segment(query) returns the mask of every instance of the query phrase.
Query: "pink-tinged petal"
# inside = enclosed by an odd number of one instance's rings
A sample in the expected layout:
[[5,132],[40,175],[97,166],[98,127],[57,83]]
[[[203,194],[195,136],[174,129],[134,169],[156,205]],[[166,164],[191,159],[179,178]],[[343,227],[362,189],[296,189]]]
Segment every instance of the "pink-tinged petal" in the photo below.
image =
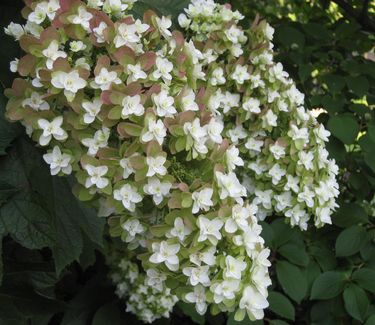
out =
[[155,64],[156,60],[156,54],[153,52],[147,52],[143,54],[142,54],[140,58],[139,59],[140,65],[141,63],[142,70],[147,71],[151,69]]
[[63,58],[59,57],[54,63],[53,66],[53,70],[56,71],[60,71],[69,72],[71,69],[70,65],[67,59],[68,58]]
[[35,69],[36,59],[36,57],[30,54],[27,54],[21,58],[18,64],[18,73],[22,76],[26,76],[31,75],[31,71],[32,73]]
[[80,1],[78,0],[60,0],[60,4],[61,10],[65,12],[65,11],[69,11],[74,5],[80,4]]
[[60,37],[60,35],[58,31],[53,27],[49,27],[45,29],[44,29],[40,36],[40,40],[44,47],[47,46],[53,40],[59,41]]
[[25,34],[25,35],[22,36],[19,41],[20,46],[25,52],[29,53],[32,46],[38,46],[40,45],[40,41],[36,38],[33,36]]
[[172,33],[172,37],[175,41],[176,42],[176,46],[177,50],[181,49],[184,45],[185,44],[185,40],[183,34],[181,32],[177,31],[173,31]]
[[130,48],[126,46],[122,46],[122,47],[116,50],[113,54],[114,59],[118,62],[123,66],[125,67],[129,64],[134,64],[135,62],[136,55],[134,51]]

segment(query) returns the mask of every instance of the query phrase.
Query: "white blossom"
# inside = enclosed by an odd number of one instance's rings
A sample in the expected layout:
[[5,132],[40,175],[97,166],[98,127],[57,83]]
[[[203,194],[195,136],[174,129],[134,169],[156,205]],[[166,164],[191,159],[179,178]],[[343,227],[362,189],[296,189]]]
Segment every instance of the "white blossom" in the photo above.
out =
[[124,207],[128,210],[132,212],[135,210],[135,204],[141,202],[142,198],[135,187],[129,184],[124,184],[121,188],[113,190],[113,195],[115,200],[121,201]]
[[58,146],[54,146],[53,151],[43,155],[43,157],[44,161],[50,165],[51,176],[52,175],[56,175],[61,172],[68,175],[71,174],[72,170],[71,162],[72,160],[72,156],[68,154],[64,153],[62,153],[60,148]]

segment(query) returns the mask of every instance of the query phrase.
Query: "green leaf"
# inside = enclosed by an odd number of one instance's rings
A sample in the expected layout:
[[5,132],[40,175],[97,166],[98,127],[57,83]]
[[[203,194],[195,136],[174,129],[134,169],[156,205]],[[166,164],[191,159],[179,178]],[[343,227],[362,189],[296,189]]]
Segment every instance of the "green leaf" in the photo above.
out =
[[193,304],[183,303],[185,302],[181,302],[177,303],[177,305],[183,312],[183,313],[191,318],[194,322],[202,325],[205,324],[205,317],[197,313]]
[[278,261],[276,264],[276,270],[277,278],[284,292],[295,301],[299,304],[306,294],[307,290],[307,282],[306,278],[300,268],[289,263],[285,261]]
[[333,271],[329,271],[322,274],[317,278],[313,284],[311,291],[311,299],[329,299],[335,297],[340,294],[343,290],[346,282],[345,273]]
[[352,116],[346,115],[337,115],[339,116],[334,116],[329,119],[328,124],[328,128],[332,133],[336,137],[344,143],[347,144],[352,144],[355,140],[358,134],[359,130],[359,126],[356,120]]
[[334,94],[338,93],[344,88],[345,84],[345,78],[341,76],[332,74],[327,75],[323,76],[322,80],[327,86],[330,92],[334,93]]
[[120,325],[121,323],[121,317],[119,309],[116,305],[112,303],[108,303],[100,307],[96,312],[93,318],[92,325],[109,325],[107,324],[116,325]]
[[346,228],[359,223],[368,223],[368,217],[366,212],[363,207],[358,204],[354,203],[347,203],[343,202],[345,203],[340,204],[340,207],[332,217],[334,224],[340,227]]
[[305,43],[305,38],[303,34],[298,30],[289,26],[282,26],[276,30],[276,37],[280,42],[286,46],[292,46],[296,45],[300,48],[303,48]]
[[350,284],[345,290],[343,294],[344,302],[346,311],[354,318],[360,321],[364,321],[366,315],[369,307],[369,301],[367,296],[364,290],[358,286],[354,284]]
[[337,238],[335,246],[336,256],[340,257],[347,256],[351,256],[359,251],[366,237],[366,232],[363,227],[355,225],[342,231]]
[[134,5],[133,10],[139,18],[141,17],[145,11],[150,9],[154,11],[158,14],[167,16],[170,15],[175,19],[181,13],[182,13],[184,8],[187,8],[190,2],[189,0],[138,0]]
[[270,320],[269,324],[272,325],[289,325],[288,323],[282,320],[277,320],[278,319],[274,320]]
[[335,256],[333,252],[333,251],[328,248],[328,244],[323,242],[324,243],[314,243],[314,245],[309,246],[309,253],[313,256],[323,271],[326,271],[334,269],[337,263]]
[[374,325],[375,323],[375,315],[372,315],[366,320],[365,325]]
[[363,268],[356,271],[352,274],[352,279],[362,288],[375,294],[375,270],[374,270],[367,268]]
[[360,76],[356,77],[347,77],[346,80],[347,85],[349,89],[359,97],[362,97],[368,93],[369,89],[369,83],[367,78],[363,76]]
[[309,262],[309,258],[306,252],[304,245],[298,245],[291,243],[287,243],[279,248],[278,251],[280,254],[291,262],[297,265],[304,266],[306,266]]
[[286,297],[280,293],[276,292],[270,292],[268,298],[269,304],[269,309],[276,314],[287,319],[292,320],[294,321],[295,317],[295,311],[294,307],[287,297]]
[[1,207],[0,212],[0,222],[6,231],[11,234],[12,238],[24,246],[30,249],[38,249],[54,245],[56,234],[52,225],[50,216],[41,206],[31,201],[31,198],[26,195],[21,194]]

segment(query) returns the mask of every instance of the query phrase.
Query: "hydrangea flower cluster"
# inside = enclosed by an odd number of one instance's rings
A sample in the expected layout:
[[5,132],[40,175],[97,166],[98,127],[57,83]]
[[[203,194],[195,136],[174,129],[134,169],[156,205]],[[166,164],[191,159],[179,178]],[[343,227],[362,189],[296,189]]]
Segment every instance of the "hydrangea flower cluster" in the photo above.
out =
[[120,257],[118,253],[117,256],[111,258],[110,262],[113,266],[113,270],[111,274],[111,278],[116,287],[116,294],[127,301],[127,306],[126,311],[137,315],[139,319],[146,323],[151,323],[161,317],[168,318],[178,298],[171,294],[171,290],[164,285],[165,275],[157,273],[153,270],[149,270],[147,274],[140,272],[137,264],[132,262],[128,258]]
[[316,228],[331,223],[331,214],[337,206],[335,201],[339,193],[336,178],[338,168],[334,160],[328,158],[328,152],[325,148],[330,132],[317,122],[311,113],[304,108],[304,96],[297,88],[281,64],[273,61],[273,46],[272,41],[274,29],[264,21],[256,19],[250,31],[245,32],[235,23],[243,18],[240,13],[231,11],[229,5],[218,5],[212,0],[192,0],[191,4],[179,18],[179,25],[191,33],[195,46],[210,48],[210,53],[214,61],[205,75],[210,88],[211,96],[208,103],[208,109],[225,123],[224,133],[239,150],[239,156],[245,163],[242,172],[243,182],[258,208],[257,216],[259,220],[275,213],[286,217],[291,225],[306,230],[309,218],[313,215]]
[[243,17],[237,12],[208,0],[193,1],[178,19],[186,34],[170,30],[173,21],[168,17],[159,17],[151,11],[146,11],[142,21],[133,17],[130,10],[135,0],[48,0],[30,1],[22,12],[27,22],[24,26],[11,23],[6,32],[17,39],[26,55],[11,62],[11,70],[21,75],[6,92],[8,98],[7,115],[10,120],[21,122],[32,139],[48,149],[43,159],[50,165],[52,175],[76,175],[77,183],[73,190],[80,200],[87,201],[98,209],[100,216],[108,217],[110,235],[121,239],[124,258],[109,260],[113,266],[119,295],[128,297],[128,310],[147,322],[168,314],[178,299],[194,304],[198,313],[235,312],[236,319],[241,320],[247,314],[251,320],[262,319],[267,305],[267,288],[271,283],[268,273],[270,251],[265,247],[258,221],[271,214],[285,215],[290,224],[305,229],[310,215],[314,215],[316,227],[329,222],[338,192],[335,177],[338,169],[323,146],[329,134],[303,107],[303,98],[279,63],[274,63],[271,42],[273,30],[266,22],[256,20],[250,30],[242,30],[237,23]]

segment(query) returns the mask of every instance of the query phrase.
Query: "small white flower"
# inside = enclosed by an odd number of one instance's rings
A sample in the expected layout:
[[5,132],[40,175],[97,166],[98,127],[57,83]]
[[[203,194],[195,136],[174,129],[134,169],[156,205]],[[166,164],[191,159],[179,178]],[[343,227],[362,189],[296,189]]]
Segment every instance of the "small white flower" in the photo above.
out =
[[160,182],[159,178],[153,177],[149,179],[148,178],[148,182],[143,188],[144,192],[149,195],[153,195],[153,200],[156,205],[158,205],[163,201],[164,197],[168,196],[170,190],[172,186],[172,184],[168,182]]
[[69,45],[70,45],[70,50],[73,52],[77,52],[85,50],[88,47],[81,41],[71,41]]
[[166,275],[162,273],[157,270],[153,269],[148,269],[147,272],[147,278],[146,283],[150,286],[158,286],[163,283],[166,279]]
[[108,141],[110,134],[110,129],[109,129],[105,127],[103,129],[99,130],[96,131],[93,138],[85,138],[81,140],[82,144],[88,148],[88,155],[95,156],[100,148],[104,148],[108,145]]
[[289,191],[287,190],[292,190],[293,192],[298,193],[299,191],[299,187],[300,179],[298,177],[294,177],[291,175],[287,175],[287,182],[284,187],[284,190]]
[[268,110],[265,115],[262,116],[262,126],[265,128],[272,127],[276,127],[277,125],[277,115],[273,113],[273,111],[272,110]]
[[284,157],[285,155],[285,147],[280,145],[276,142],[276,143],[270,146],[269,149],[271,153],[272,153],[276,160],[277,160]]
[[123,109],[122,107],[121,117],[124,119],[128,118],[130,115],[141,116],[143,115],[145,110],[143,105],[141,103],[141,99],[140,95],[137,95],[133,96],[125,96],[123,100],[122,99],[122,103]]
[[237,82],[237,84],[241,85],[245,83],[244,82],[250,79],[250,75],[248,72],[248,67],[246,66],[236,65],[235,70],[232,72],[231,77],[233,80]]
[[226,265],[226,269],[224,273],[225,277],[229,278],[233,278],[239,280],[241,279],[241,273],[246,269],[247,265],[248,264],[241,259],[242,258],[237,258],[237,259],[229,255],[225,258]]
[[195,141],[202,141],[202,139],[206,137],[207,133],[206,134],[206,129],[203,127],[201,127],[199,118],[195,118],[193,122],[186,122],[183,126],[184,132],[186,135],[190,135]]
[[32,108],[32,109],[36,111],[41,110],[41,111],[50,109],[50,106],[48,102],[44,100],[42,96],[38,93],[33,91],[30,97],[23,100],[22,102],[22,106],[24,107],[28,106]]
[[189,89],[187,93],[183,98],[182,96],[181,103],[182,109],[185,111],[197,111],[199,110],[199,106],[198,105],[195,101],[196,96],[193,90]]
[[256,204],[262,204],[262,206],[266,209],[271,209],[272,205],[271,200],[273,195],[273,191],[271,190],[267,190],[261,191],[263,190],[256,189],[255,192],[256,199],[255,197],[254,202]]
[[68,21],[72,23],[73,24],[82,26],[82,28],[88,32],[90,32],[90,21],[93,17],[93,15],[91,13],[86,10],[84,6],[80,6],[78,9],[78,13],[74,15],[72,15],[68,17]]
[[210,122],[207,124],[205,126],[209,139],[215,143],[221,144],[223,140],[221,134],[224,128],[224,124],[221,119],[215,118],[211,118]]
[[183,219],[179,217],[177,217],[174,222],[174,227],[170,230],[169,235],[171,238],[176,237],[181,241],[179,242],[183,242],[186,236],[187,236],[192,232],[190,228],[186,225],[184,223]]
[[134,65],[129,64],[127,65],[127,69],[129,74],[128,81],[128,83],[131,83],[136,81],[140,79],[145,79],[147,78],[147,74],[142,70],[140,63],[138,63]]
[[145,24],[139,19],[138,18],[135,22],[135,24],[137,31],[138,34],[142,34],[147,31],[150,27],[148,24]]
[[28,17],[28,21],[40,25],[46,19],[47,15],[47,2],[43,1],[43,2],[38,3],[34,11],[30,13]]
[[271,176],[272,180],[272,184],[277,185],[280,181],[282,177],[286,175],[286,171],[282,168],[281,168],[279,164],[275,164],[268,172],[268,175]]
[[237,147],[233,146],[231,146],[226,152],[226,161],[229,172],[235,170],[236,166],[244,166],[244,162],[241,157],[240,159],[239,153],[239,149]]
[[137,31],[137,26],[134,24],[129,25],[124,23],[121,23],[117,29],[116,35],[114,39],[114,43],[116,48],[118,48],[125,45],[132,47],[132,43],[136,43],[140,41],[140,38]]
[[55,18],[56,13],[60,8],[60,4],[59,0],[49,0],[46,7],[46,13],[48,17],[51,21]]
[[161,117],[172,117],[174,113],[175,114],[177,113],[176,109],[174,106],[174,101],[173,97],[168,96],[168,94],[166,91],[162,90],[160,93],[152,95],[152,99],[155,105],[157,115]]
[[52,175],[56,175],[61,172],[68,175],[71,174],[72,170],[71,162],[72,160],[72,156],[68,154],[64,153],[62,153],[59,147],[55,146],[52,151],[52,152],[45,154],[43,156],[44,161],[50,165],[51,176]]
[[172,34],[169,29],[172,25],[172,22],[170,18],[162,16],[162,18],[156,17],[155,18],[155,22],[156,20],[157,27],[161,34],[166,38],[167,38],[173,35]]
[[186,28],[190,25],[191,21],[190,18],[189,20],[185,14],[180,14],[178,17],[178,22],[180,26],[180,27],[185,28]]
[[308,186],[304,186],[303,189],[303,191],[298,194],[297,201],[301,203],[303,202],[307,205],[305,206],[312,208],[314,205],[314,199],[315,195],[314,191],[310,190]]
[[87,172],[89,176],[86,180],[85,185],[86,188],[91,188],[94,184],[97,188],[102,189],[108,186],[109,182],[108,178],[104,177],[107,173],[108,171],[108,167],[106,166],[94,166],[88,164],[84,166],[84,168]]
[[243,102],[242,107],[245,111],[252,113],[259,114],[261,111],[260,106],[260,102],[258,99],[252,98],[250,98]]
[[146,229],[145,228],[140,222],[138,219],[128,219],[123,225],[122,223],[122,228],[127,231],[127,235],[125,239],[125,242],[130,242],[134,240],[137,234],[141,234],[145,232]]
[[314,166],[314,161],[313,163],[314,157],[314,156],[313,152],[309,151],[300,151],[298,154],[299,159],[297,163],[299,165],[303,165],[306,169],[307,170],[313,170]]
[[148,170],[146,176],[149,177],[156,175],[162,175],[160,176],[166,175],[167,171],[167,170],[164,166],[166,159],[164,156],[159,156],[155,157],[146,157],[146,163],[148,167]]
[[275,211],[280,212],[287,208],[292,207],[292,195],[290,191],[286,191],[281,194],[273,196],[276,201]]
[[113,195],[115,200],[121,201],[124,207],[128,210],[132,212],[135,210],[135,204],[141,202],[142,198],[135,187],[129,184],[125,184],[119,189],[114,190]]
[[242,125],[237,125],[235,128],[228,131],[228,135],[230,138],[232,142],[232,143],[237,144],[239,139],[243,139],[247,137],[247,134]]
[[156,70],[152,73],[152,77],[156,80],[162,78],[165,83],[169,84],[172,79],[172,75],[170,73],[173,69],[173,64],[167,59],[159,57],[157,57],[156,60]]
[[82,103],[82,107],[85,111],[85,114],[83,115],[84,123],[89,124],[93,123],[96,117],[99,113],[101,109],[101,107],[103,103],[100,98],[96,98],[92,101],[94,102],[87,101],[83,101]]
[[97,43],[99,43],[100,44],[105,42],[104,30],[109,26],[104,22],[102,21],[97,27],[93,29],[93,33],[96,38]]
[[321,142],[327,142],[329,141],[329,137],[331,133],[327,130],[325,128],[322,124],[318,126],[320,127],[314,129],[314,132],[316,136],[320,141]]
[[222,237],[220,230],[223,226],[223,221],[217,218],[212,220],[211,220],[207,218],[202,215],[199,215],[197,223],[200,230],[198,241],[199,243],[208,239],[212,244],[212,245],[216,245],[217,243]]
[[257,289],[250,285],[245,288],[242,294],[242,297],[238,306],[242,309],[246,309],[247,313],[251,321],[264,318],[264,309],[269,306],[267,299],[260,293],[259,293]]
[[231,172],[229,174],[225,174],[221,172],[216,171],[215,174],[219,188],[220,188],[220,199],[224,200],[228,197],[234,198],[236,202],[241,204],[243,201],[242,196],[246,196],[246,188],[242,185],[240,183],[235,173]]
[[124,169],[123,174],[123,178],[126,179],[133,173],[136,171],[131,167],[130,163],[130,159],[128,158],[124,158],[120,160],[120,166]]
[[165,241],[160,242],[162,243],[155,243],[157,242],[152,243],[152,249],[154,253],[150,256],[149,261],[152,263],[159,264],[164,262],[168,269],[172,271],[177,271],[179,267],[179,259],[177,253],[179,252],[180,248],[180,244],[169,244]]
[[52,70],[53,68],[53,63],[59,58],[65,58],[68,56],[67,55],[64,51],[60,51],[59,48],[59,42],[55,40],[52,40],[48,47],[42,51],[43,56],[47,58],[46,65],[49,70]]
[[221,303],[223,300],[228,299],[226,300],[231,300],[235,298],[235,294],[239,289],[240,281],[239,281],[235,279],[228,279],[219,283],[217,282],[212,285],[210,289],[214,294],[214,302],[217,304]]
[[103,6],[104,2],[103,0],[88,0],[87,3],[88,7],[95,8],[93,9],[97,9],[102,6]]
[[152,119],[148,121],[147,132],[144,133],[141,138],[143,142],[148,142],[154,140],[156,140],[161,146],[166,136],[166,132],[167,130],[162,121],[160,120],[156,121]]
[[112,84],[113,83],[117,84],[121,84],[122,82],[115,71],[109,71],[106,67],[102,67],[99,73],[95,78],[90,84],[91,88],[97,89],[99,88],[104,91],[105,90],[109,90]]
[[43,27],[33,22],[29,21],[28,20],[26,24],[24,27],[25,32],[34,36],[37,38],[39,38],[43,30],[44,30]]
[[225,231],[229,233],[235,233],[238,229],[239,228],[244,231],[246,231],[249,225],[249,221],[253,221],[255,217],[255,213],[257,212],[257,208],[256,205],[249,205],[245,207],[241,205],[237,204],[233,206],[232,211],[231,217],[226,220],[225,225]]
[[105,0],[103,7],[103,11],[110,14],[114,14],[115,15],[124,11],[128,8],[128,4],[124,3],[123,4],[121,0]]
[[18,24],[11,22],[4,30],[5,34],[6,34],[15,38],[16,42],[17,41],[25,34],[25,31],[23,27],[19,24]]
[[197,286],[195,285],[201,284],[204,286],[209,286],[210,284],[209,271],[209,266],[205,265],[206,266],[187,267],[183,268],[183,274],[189,277],[189,283],[193,286]]
[[225,84],[226,80],[224,76],[224,70],[221,68],[219,67],[214,69],[209,80],[210,84],[214,86],[221,85]]
[[196,252],[198,253],[191,254],[189,258],[191,262],[198,266],[199,266],[203,263],[202,262],[210,266],[212,266],[215,264],[216,260],[215,254],[216,252],[216,247],[210,247],[209,249],[202,252],[202,251]]
[[205,211],[209,211],[210,207],[213,206],[212,197],[213,193],[213,189],[211,188],[205,188],[201,190],[193,192],[192,197],[194,204],[193,203],[192,213],[195,214],[199,212],[201,210]]
[[64,89],[64,94],[69,102],[74,99],[76,93],[81,89],[85,88],[87,84],[86,80],[85,80],[79,76],[79,73],[76,69],[68,73],[61,71],[52,72],[52,77],[51,82],[54,87],[58,89]]
[[39,144],[43,146],[45,146],[49,144],[52,138],[52,137],[59,141],[63,141],[67,139],[68,135],[65,130],[62,129],[61,126],[63,122],[63,116],[59,116],[55,118],[50,122],[45,119],[40,119],[38,120],[38,124],[39,128],[43,130],[43,132],[40,137],[39,140]]
[[10,62],[10,70],[11,72],[16,73],[18,70],[19,60],[17,57],[16,59]]
[[77,68],[82,68],[86,70],[90,71],[90,66],[88,62],[87,63],[86,58],[82,57],[80,58],[78,58],[75,62],[75,63],[74,67]]
[[198,314],[203,315],[206,313],[207,309],[206,296],[205,289],[202,285],[198,285],[194,287],[194,291],[186,294],[185,297],[186,300],[191,303],[195,303],[195,307]]

